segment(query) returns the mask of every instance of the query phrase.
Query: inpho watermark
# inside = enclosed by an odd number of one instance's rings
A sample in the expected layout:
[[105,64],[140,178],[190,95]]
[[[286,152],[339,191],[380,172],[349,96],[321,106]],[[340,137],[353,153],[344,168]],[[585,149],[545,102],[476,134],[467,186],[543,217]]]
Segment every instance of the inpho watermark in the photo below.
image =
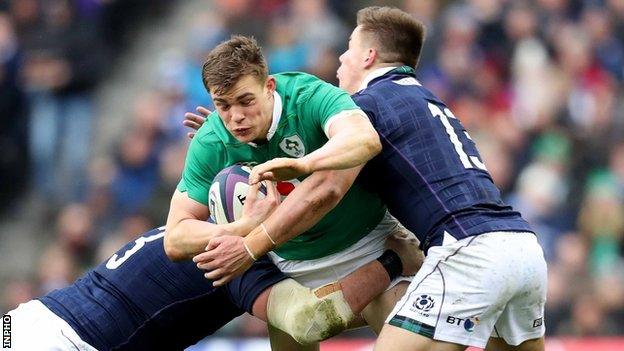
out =
[[11,346],[11,316],[9,315],[3,315],[2,320],[3,329],[2,327],[3,334],[3,348],[10,348]]

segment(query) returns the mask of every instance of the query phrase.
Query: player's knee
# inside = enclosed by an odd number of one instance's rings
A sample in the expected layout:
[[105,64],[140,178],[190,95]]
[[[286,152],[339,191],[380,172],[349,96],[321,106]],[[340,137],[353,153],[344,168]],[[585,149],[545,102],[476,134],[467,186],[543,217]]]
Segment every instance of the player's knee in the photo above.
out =
[[331,300],[319,299],[311,303],[304,305],[300,305],[293,309],[292,318],[294,325],[291,336],[298,342],[302,344],[308,344],[324,340],[336,335],[345,330],[347,323],[339,314],[335,305]]
[[319,298],[313,292],[309,290],[301,304],[293,305],[291,318],[294,326],[291,336],[298,342],[302,344],[308,344],[322,341],[339,334],[346,329],[349,323],[353,318],[352,312],[343,297],[342,292],[338,292]]
[[344,299],[341,290],[334,291],[320,298],[311,290],[291,280],[281,287],[274,286],[269,297],[268,312],[269,323],[291,335],[296,341],[302,344],[308,344],[321,341],[336,335],[345,330],[349,324],[355,317]]

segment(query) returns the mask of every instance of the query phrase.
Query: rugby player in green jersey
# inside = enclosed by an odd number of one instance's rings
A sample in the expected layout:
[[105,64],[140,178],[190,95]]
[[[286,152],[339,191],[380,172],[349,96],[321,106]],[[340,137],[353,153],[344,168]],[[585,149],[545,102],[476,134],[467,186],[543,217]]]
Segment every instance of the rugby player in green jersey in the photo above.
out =
[[[386,209],[378,197],[353,183],[363,164],[380,151],[378,136],[366,116],[354,103],[347,93],[309,74],[293,72],[269,76],[264,58],[254,39],[237,36],[211,50],[203,68],[203,80],[214,101],[216,110],[195,136],[190,145],[182,178],[172,198],[165,237],[165,250],[171,259],[187,259],[199,254],[195,259],[200,267],[209,271],[206,276],[220,286],[247,269],[256,258],[266,253],[280,269],[303,285],[312,288],[337,281],[361,266],[376,259],[383,252],[386,237],[397,228],[397,221],[386,214]],[[266,221],[241,220],[225,225],[216,225],[205,222],[209,215],[208,194],[213,178],[221,169],[237,163],[261,163],[280,156],[305,159],[310,171],[318,171],[307,177],[298,178],[302,181]],[[361,314],[373,329],[378,332],[385,317],[406,288],[406,283],[397,284],[374,300]],[[339,150],[344,153],[345,139],[352,143],[355,137],[357,147],[349,147],[350,161],[339,171],[324,171],[327,164],[335,164],[333,156]],[[269,305],[268,311],[274,309],[274,315],[287,315],[288,302],[286,296],[273,299],[279,303]],[[296,321],[274,323],[283,330]],[[324,145],[322,152],[313,152]],[[379,282],[367,282],[371,287]]]

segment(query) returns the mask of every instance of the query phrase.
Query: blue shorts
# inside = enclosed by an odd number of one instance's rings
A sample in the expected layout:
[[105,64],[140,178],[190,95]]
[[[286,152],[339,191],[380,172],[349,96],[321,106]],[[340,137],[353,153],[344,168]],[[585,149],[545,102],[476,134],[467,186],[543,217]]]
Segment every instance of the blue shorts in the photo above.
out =
[[266,255],[260,258],[241,276],[233,280],[224,287],[232,302],[239,308],[251,314],[253,305],[255,301],[262,292],[273,285],[287,278],[270,260]]

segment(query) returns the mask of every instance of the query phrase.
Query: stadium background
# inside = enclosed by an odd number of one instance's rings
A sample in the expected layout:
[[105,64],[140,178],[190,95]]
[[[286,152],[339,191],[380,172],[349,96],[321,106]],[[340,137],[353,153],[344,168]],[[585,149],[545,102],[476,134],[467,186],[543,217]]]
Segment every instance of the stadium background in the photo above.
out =
[[[357,9],[370,4],[392,4],[414,14],[428,26],[427,40],[418,70],[421,81],[451,106],[477,141],[486,165],[507,199],[537,230],[549,264],[549,286],[546,319],[549,340],[568,337],[612,337],[624,334],[624,88],[624,0],[476,0],[466,1],[214,0],[2,0],[0,10],[0,309],[7,312],[19,303],[65,285],[134,236],[164,223],[169,199],[183,167],[187,131],[181,124],[183,113],[199,105],[212,106],[199,77],[202,58],[217,43],[235,33],[254,35],[263,45],[271,71],[304,70],[336,84],[335,71],[353,25]],[[251,318],[242,318],[229,325],[219,336],[235,338],[264,337],[265,327]],[[221,339],[194,349],[236,350],[267,349],[263,339],[236,344]],[[355,331],[349,337],[371,337],[366,331]],[[57,123],[59,134],[49,133]]]

